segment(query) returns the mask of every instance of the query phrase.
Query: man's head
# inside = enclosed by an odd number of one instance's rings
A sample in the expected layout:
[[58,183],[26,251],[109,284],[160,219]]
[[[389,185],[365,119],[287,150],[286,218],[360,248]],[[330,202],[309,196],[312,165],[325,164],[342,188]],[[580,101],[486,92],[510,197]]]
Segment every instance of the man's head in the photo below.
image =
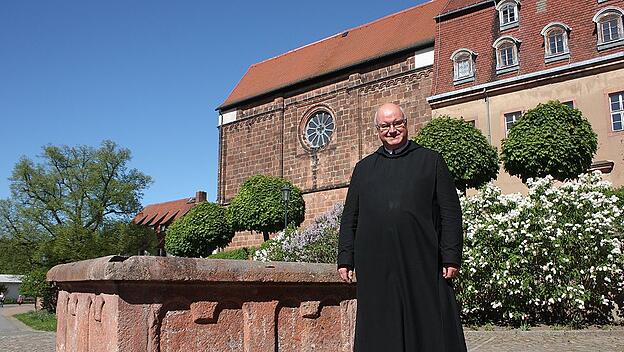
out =
[[375,120],[374,122],[380,139],[386,149],[393,150],[403,146],[407,141],[408,130],[407,129],[407,118],[402,110],[398,105],[391,103],[386,103],[379,107],[375,115]]

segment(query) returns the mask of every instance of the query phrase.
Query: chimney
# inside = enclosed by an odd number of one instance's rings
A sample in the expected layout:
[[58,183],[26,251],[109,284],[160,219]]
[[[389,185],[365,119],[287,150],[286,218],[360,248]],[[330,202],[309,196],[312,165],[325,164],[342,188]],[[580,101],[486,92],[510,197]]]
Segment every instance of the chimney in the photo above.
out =
[[204,191],[197,191],[196,194],[195,199],[195,203],[203,202],[207,200],[207,193]]

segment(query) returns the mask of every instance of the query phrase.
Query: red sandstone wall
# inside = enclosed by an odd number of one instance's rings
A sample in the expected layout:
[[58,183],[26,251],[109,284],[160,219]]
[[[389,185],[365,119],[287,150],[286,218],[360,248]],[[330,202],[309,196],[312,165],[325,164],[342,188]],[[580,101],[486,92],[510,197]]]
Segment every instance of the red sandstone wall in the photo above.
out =
[[352,352],[356,309],[355,285],[341,282],[333,265],[296,263],[262,263],[247,261],[199,259],[143,256],[126,258],[112,256],[57,266],[48,272],[48,280],[55,282],[60,291],[57,306],[57,351],[107,351],[140,352],[174,351],[255,352],[259,351],[338,352]]
[[[297,92],[290,92],[269,102],[259,103],[240,109],[237,122],[222,126],[221,137],[222,161],[220,167],[218,198],[221,203],[228,203],[235,195],[243,181],[253,175],[261,173],[285,177],[304,191],[306,203],[306,224],[338,202],[343,202],[351,174],[355,163],[378,148],[380,144],[373,123],[374,112],[382,103],[391,102],[400,104],[409,116],[410,135],[414,135],[418,127],[430,119],[431,111],[425,99],[431,94],[432,68],[415,69],[414,53],[409,54],[335,78],[331,81],[319,82],[313,87]],[[336,128],[328,145],[317,152],[309,151],[302,141],[302,130],[309,117],[320,107],[332,113]],[[239,233],[232,242],[229,248],[259,244],[262,238],[259,234]]]
[[[621,51],[622,47],[598,51],[596,27],[592,19],[599,10],[608,6],[624,7],[624,0],[612,0],[600,3],[595,0],[572,1],[566,0],[533,0],[529,1],[521,1],[519,12],[519,26],[500,32],[498,14],[493,5],[477,11],[441,19],[436,32],[435,82],[432,95],[438,94],[485,83],[492,81],[516,76],[581,61]],[[544,63],[544,39],[540,33],[544,27],[552,22],[562,22],[571,28],[568,40],[571,59],[548,63]],[[492,46],[495,40],[502,36],[512,36],[522,42],[519,48],[519,71],[496,75],[496,63],[495,50]],[[475,81],[453,86],[453,63],[450,58],[453,52],[461,47],[477,52]]]

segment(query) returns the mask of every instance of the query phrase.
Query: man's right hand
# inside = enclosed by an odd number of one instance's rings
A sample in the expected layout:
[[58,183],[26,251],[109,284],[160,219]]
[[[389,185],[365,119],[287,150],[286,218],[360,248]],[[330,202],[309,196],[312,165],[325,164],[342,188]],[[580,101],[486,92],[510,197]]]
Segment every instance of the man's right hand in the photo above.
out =
[[342,267],[338,269],[338,272],[342,280],[345,282],[351,283],[353,278],[353,270],[345,267]]

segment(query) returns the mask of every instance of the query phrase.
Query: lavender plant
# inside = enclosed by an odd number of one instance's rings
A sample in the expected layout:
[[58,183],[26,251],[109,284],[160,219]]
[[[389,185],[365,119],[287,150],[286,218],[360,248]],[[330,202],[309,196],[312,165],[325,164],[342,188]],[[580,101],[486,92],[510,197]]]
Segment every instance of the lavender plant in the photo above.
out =
[[260,248],[254,255],[254,260],[267,261],[292,261],[301,262],[336,263],[339,226],[343,208],[343,204],[336,204],[330,210],[316,218],[313,223],[303,230],[291,228],[281,232],[275,237]]

